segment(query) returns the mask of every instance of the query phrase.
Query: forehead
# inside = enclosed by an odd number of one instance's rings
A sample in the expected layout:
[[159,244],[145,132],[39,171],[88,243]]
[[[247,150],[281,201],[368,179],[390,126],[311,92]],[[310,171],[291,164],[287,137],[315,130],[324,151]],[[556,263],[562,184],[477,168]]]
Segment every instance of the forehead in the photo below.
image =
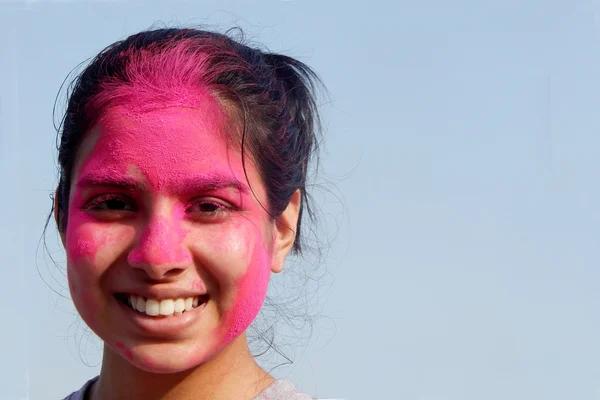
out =
[[161,186],[168,182],[192,173],[205,172],[222,172],[228,171],[237,176],[243,170],[238,150],[232,146],[227,118],[221,108],[212,101],[203,106],[193,108],[177,106],[156,108],[149,111],[139,111],[125,105],[111,107],[106,110],[81,145],[75,171],[77,176],[84,172],[102,171],[120,176],[135,176],[146,179],[155,186]]

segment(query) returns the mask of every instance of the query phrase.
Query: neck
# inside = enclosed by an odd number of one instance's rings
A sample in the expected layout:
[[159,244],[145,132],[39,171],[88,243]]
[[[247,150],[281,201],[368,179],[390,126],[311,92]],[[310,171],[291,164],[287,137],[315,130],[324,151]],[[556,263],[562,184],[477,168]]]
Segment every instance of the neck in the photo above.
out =
[[94,400],[115,399],[142,400],[166,400],[186,398],[220,400],[245,399],[252,399],[275,380],[257,364],[249,350],[244,333],[234,340],[231,344],[212,359],[190,370],[172,374],[158,374],[141,370],[105,346],[104,351],[101,373],[98,381],[92,386],[89,399]]

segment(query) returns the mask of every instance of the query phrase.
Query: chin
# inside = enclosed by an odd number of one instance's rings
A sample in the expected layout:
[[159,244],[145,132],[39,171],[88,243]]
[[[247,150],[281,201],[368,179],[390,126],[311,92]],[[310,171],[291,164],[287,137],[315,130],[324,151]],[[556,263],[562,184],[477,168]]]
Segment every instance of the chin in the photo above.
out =
[[114,350],[135,367],[145,372],[161,374],[174,374],[184,372],[197,367],[202,364],[208,361],[217,353],[217,348],[212,351],[208,349],[183,343],[166,343],[141,344],[135,345],[128,350],[118,346]]

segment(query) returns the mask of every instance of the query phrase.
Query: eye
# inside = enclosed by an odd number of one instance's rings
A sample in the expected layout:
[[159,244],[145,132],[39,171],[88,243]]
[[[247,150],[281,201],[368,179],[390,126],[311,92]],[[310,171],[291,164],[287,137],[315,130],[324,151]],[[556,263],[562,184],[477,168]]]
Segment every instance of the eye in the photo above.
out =
[[204,219],[212,219],[221,218],[227,215],[230,210],[229,206],[220,202],[216,200],[208,199],[199,199],[186,209],[187,212],[193,214],[199,218]]
[[222,209],[223,208],[214,203],[208,202],[204,202],[199,204],[198,203],[197,209],[198,211],[208,213],[213,213],[218,211]]
[[90,211],[101,213],[128,212],[134,212],[138,210],[134,202],[126,196],[111,194],[109,195],[102,195],[93,199],[86,205],[86,209]]

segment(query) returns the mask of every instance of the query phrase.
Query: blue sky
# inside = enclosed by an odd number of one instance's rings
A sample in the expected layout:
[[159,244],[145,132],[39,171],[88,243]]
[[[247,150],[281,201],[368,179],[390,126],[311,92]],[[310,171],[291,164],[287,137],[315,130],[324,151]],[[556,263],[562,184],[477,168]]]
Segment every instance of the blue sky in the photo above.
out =
[[[600,6],[597,1],[426,1],[422,2],[294,1],[215,1],[159,3],[114,2],[16,3],[0,5],[4,41],[0,51],[0,144],[3,183],[0,266],[4,279],[0,310],[3,315],[0,399],[59,399],[99,372],[100,344],[75,316],[72,303],[53,292],[65,293],[64,260],[53,225],[46,236],[58,269],[38,247],[56,178],[52,106],[62,81],[71,69],[112,42],[156,23],[205,24],[221,28],[239,25],[255,40],[308,63],[321,75],[332,97],[322,108],[326,128],[322,167],[315,193],[323,215],[321,236],[327,250],[307,300],[298,304],[320,313],[310,342],[278,336],[296,363],[274,370],[274,375],[291,379],[303,390],[325,397],[354,399],[591,399],[600,397],[600,344],[598,245],[600,234],[599,146],[600,64],[597,23]],[[311,271],[315,257],[292,263],[291,267]]]

